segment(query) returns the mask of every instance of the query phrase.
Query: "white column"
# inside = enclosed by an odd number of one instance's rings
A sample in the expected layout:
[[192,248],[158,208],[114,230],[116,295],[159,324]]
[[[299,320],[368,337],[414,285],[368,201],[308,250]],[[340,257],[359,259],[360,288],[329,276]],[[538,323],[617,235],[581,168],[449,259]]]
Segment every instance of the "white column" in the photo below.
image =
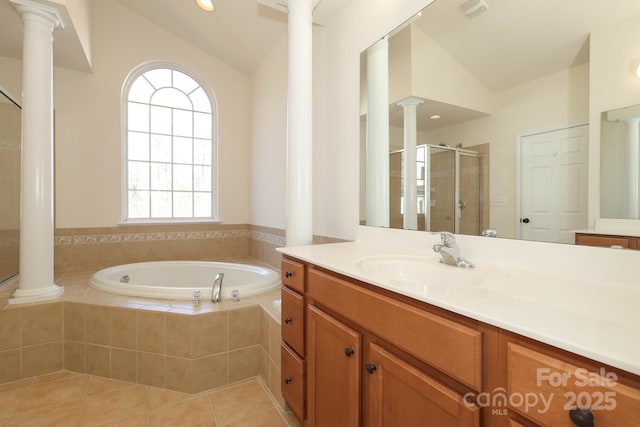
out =
[[385,37],[367,49],[367,91],[366,148],[366,225],[389,227],[389,179],[389,80],[388,57],[388,38]]
[[624,196],[625,209],[624,213],[626,219],[640,219],[640,174],[639,170],[640,158],[640,118],[625,118],[624,121],[626,126],[625,151],[625,198]]
[[10,304],[26,303],[49,299],[60,295],[64,289],[54,284],[54,243],[53,136],[53,30],[59,26],[63,26],[55,8],[46,6],[29,0],[10,0],[21,16],[24,24],[23,43],[22,144],[20,248],[20,273],[19,286],[10,300]]
[[404,184],[403,229],[418,230],[417,211],[417,161],[416,157],[417,129],[417,109],[418,105],[422,104],[423,100],[411,97],[396,104],[403,108],[404,118],[404,155],[403,170]]
[[287,146],[286,241],[287,246],[307,245],[313,242],[313,195],[312,168],[313,164],[312,141],[313,130],[312,125],[312,17],[314,0],[288,0],[288,91],[287,114]]

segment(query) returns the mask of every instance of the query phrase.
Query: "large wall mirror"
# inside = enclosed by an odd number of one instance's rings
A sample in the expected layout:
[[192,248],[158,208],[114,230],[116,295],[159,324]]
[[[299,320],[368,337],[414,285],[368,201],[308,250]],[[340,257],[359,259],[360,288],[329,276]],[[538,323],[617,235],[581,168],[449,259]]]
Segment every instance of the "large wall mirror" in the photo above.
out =
[[589,127],[592,48],[589,38],[595,29],[610,28],[615,32],[619,22],[637,19],[636,26],[640,24],[640,2],[633,0],[588,1],[580,0],[541,0],[534,2],[506,0],[436,0],[361,54],[361,164],[360,223],[364,225],[479,235],[487,229],[494,229],[499,237],[574,244],[574,230],[587,229],[589,197],[599,197],[589,193]]
[[601,171],[601,209],[600,213],[602,218],[640,219],[640,105],[632,106],[605,111],[601,116]]
[[18,274],[19,266],[19,235],[20,213],[20,187],[21,119],[21,109],[18,103],[9,96],[4,90],[0,87],[0,283]]

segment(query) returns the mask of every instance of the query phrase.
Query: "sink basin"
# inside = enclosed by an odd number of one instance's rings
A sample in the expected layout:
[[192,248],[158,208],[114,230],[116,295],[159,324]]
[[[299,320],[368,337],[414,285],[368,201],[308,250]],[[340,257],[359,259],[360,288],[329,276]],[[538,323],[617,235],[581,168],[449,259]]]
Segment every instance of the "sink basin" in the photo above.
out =
[[427,287],[467,287],[480,285],[482,280],[476,271],[443,264],[432,257],[426,257],[403,255],[382,255],[384,256],[365,257],[356,261],[356,266],[366,277],[406,289],[411,288],[418,292],[425,292]]

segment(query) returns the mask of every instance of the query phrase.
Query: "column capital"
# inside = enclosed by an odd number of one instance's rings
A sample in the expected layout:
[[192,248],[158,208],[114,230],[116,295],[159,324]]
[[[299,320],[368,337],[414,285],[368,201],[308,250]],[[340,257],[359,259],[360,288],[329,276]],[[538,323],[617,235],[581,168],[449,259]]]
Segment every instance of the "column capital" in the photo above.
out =
[[54,29],[59,28],[63,29],[66,27],[58,8],[53,5],[45,4],[49,2],[44,2],[32,0],[9,0],[21,16],[28,14],[34,14],[43,18],[51,22]]
[[416,97],[408,97],[396,103],[396,105],[397,105],[404,108],[405,107],[416,106],[416,107],[421,104],[424,103],[424,100],[420,98]]
[[294,2],[299,1],[311,1],[312,5],[312,10],[315,10],[316,8],[322,0],[257,0],[259,4],[266,6],[285,13],[288,13],[290,9],[289,5]]

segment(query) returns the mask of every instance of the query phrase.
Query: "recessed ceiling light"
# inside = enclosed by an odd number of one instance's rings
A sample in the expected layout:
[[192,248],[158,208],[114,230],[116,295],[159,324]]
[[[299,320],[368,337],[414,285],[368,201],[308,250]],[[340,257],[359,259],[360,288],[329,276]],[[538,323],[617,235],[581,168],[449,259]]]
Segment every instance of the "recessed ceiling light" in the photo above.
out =
[[436,114],[434,115],[429,116],[430,119],[435,120],[440,119],[441,117],[440,115]]
[[206,11],[210,12],[214,10],[214,6],[211,0],[196,0],[197,5],[202,9]]

